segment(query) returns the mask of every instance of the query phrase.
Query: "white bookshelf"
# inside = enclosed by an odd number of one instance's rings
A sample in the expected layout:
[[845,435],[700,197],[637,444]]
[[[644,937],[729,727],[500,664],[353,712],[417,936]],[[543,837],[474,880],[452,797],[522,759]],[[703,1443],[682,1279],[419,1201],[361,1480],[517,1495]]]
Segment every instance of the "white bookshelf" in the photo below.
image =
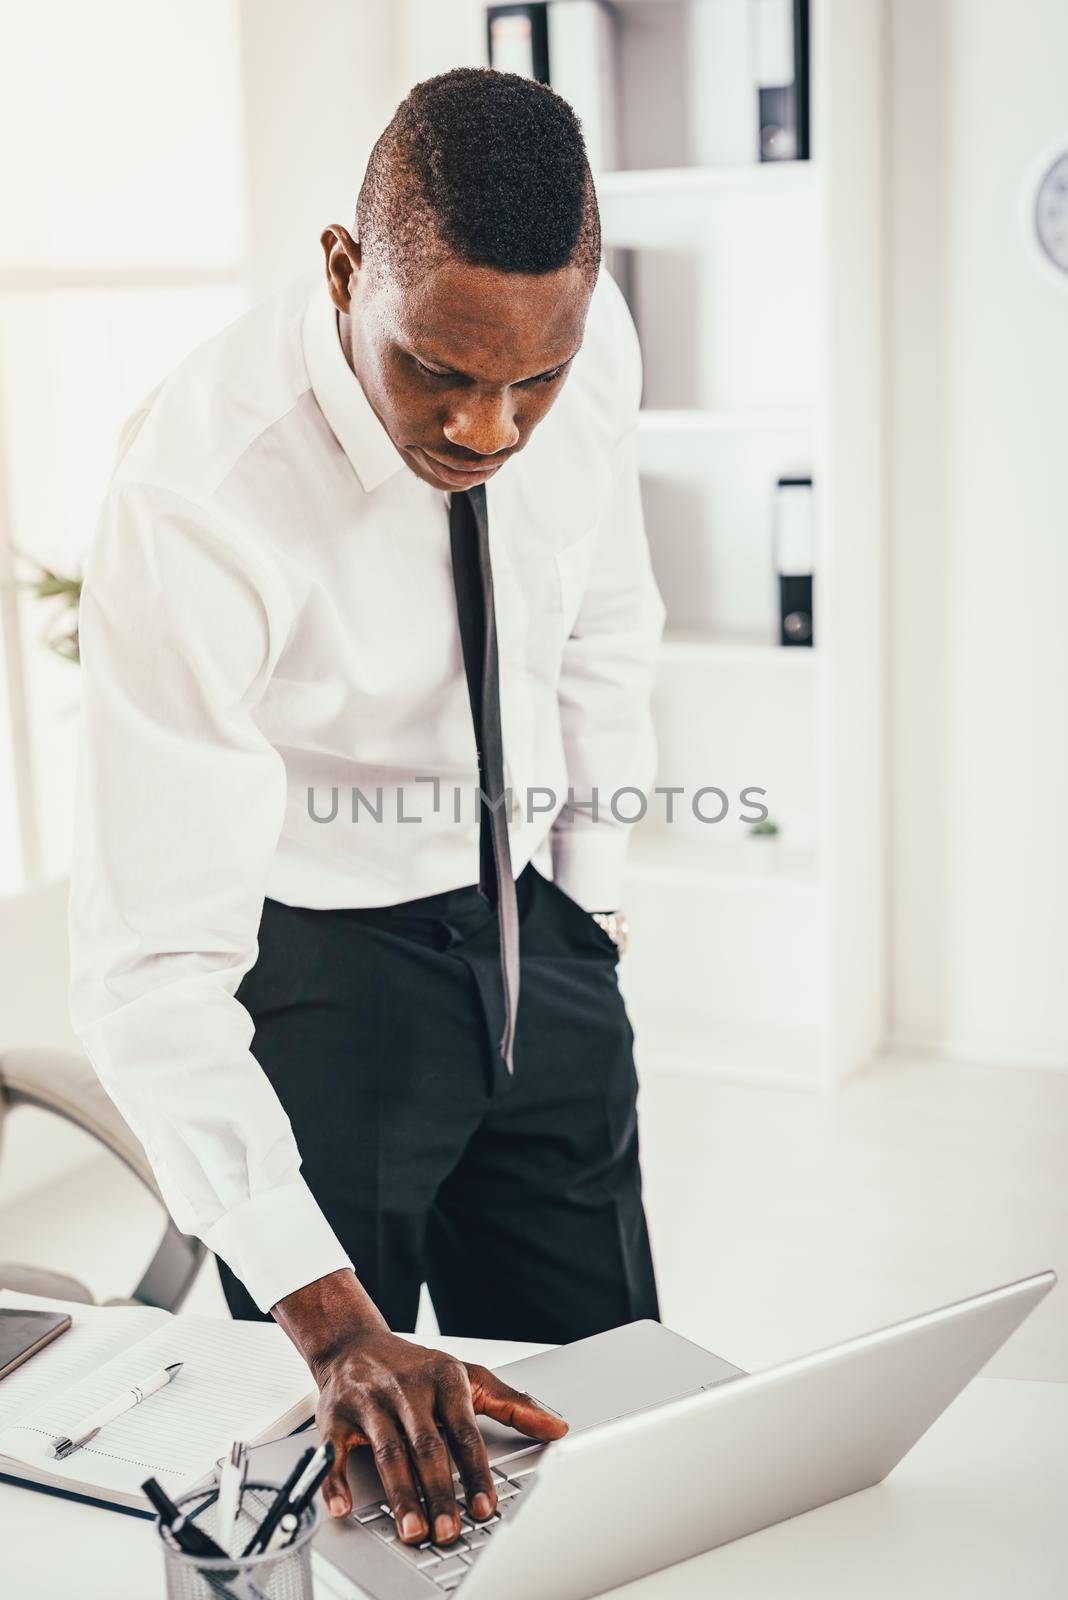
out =
[[655,1057],[642,1046],[640,1066],[643,1073],[653,1070],[681,1077],[712,1077],[725,1082],[809,1091],[823,1082],[825,1071],[825,1039],[820,1027],[809,1025],[774,1026],[748,1020],[741,1021],[685,1016],[666,1011],[650,1013],[644,1030],[657,1038]]
[[704,847],[687,840],[679,842],[665,829],[638,829],[629,854],[628,870],[633,884],[685,888],[699,886],[702,891],[732,891],[741,888],[757,893],[773,894],[786,893],[811,894],[821,890],[819,860],[814,850],[788,846],[778,839],[746,839]]
[[755,667],[795,673],[811,673],[817,669],[822,657],[818,648],[793,649],[785,650],[761,633],[729,633],[711,634],[695,630],[669,628],[664,635],[661,647],[662,658],[666,663],[685,662],[710,665],[743,662]]
[[732,192],[756,198],[770,198],[788,191],[805,190],[814,184],[816,177],[811,162],[787,162],[765,163],[751,162],[728,167],[685,166],[673,168],[620,170],[602,173],[597,184],[601,206],[612,212],[622,203],[638,200],[648,203],[663,197],[679,197],[689,201],[700,200]]
[[[661,755],[660,784],[765,785],[780,837],[755,839],[732,814],[719,824],[644,822],[634,829],[626,898],[635,940],[620,975],[635,1025],[641,1068],[811,1089],[829,1088],[878,1051],[883,1027],[882,633],[878,587],[882,556],[880,279],[880,0],[812,0],[812,161],[786,164],[709,163],[601,173],[598,183],[606,248],[633,273],[628,287],[643,343],[647,404],[640,421],[643,488],[653,560],[669,612],[654,709]],[[777,475],[811,470],[818,516],[815,649],[782,649],[775,640],[771,502]],[[739,23],[741,0],[691,0],[690,15],[718,5],[712,32]],[[623,5],[622,25],[639,10],[647,42],[655,8]]]
[[644,408],[639,419],[639,430],[643,440],[654,440],[665,437],[675,440],[695,435],[737,434],[800,433],[812,429],[814,418],[812,412],[802,408],[791,410],[762,409],[710,410],[688,409]]

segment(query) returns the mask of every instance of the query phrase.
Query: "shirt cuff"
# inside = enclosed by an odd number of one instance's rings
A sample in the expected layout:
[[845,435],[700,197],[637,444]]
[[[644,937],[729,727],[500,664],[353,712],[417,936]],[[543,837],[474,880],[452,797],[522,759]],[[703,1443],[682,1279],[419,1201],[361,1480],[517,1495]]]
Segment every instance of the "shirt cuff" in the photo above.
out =
[[249,1292],[261,1311],[267,1312],[285,1296],[335,1271],[353,1266],[303,1179],[259,1193],[227,1214],[202,1234],[204,1243],[225,1262]]
[[571,898],[588,911],[613,911],[621,908],[624,869],[629,835],[624,828],[602,827],[564,827],[552,834],[551,847],[554,880]]

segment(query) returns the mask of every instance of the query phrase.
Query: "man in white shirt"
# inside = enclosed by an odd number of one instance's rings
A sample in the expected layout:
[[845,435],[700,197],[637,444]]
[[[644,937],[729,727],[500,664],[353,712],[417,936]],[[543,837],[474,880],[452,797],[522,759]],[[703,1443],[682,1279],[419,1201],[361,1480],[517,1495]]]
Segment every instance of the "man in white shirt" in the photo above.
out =
[[[635,437],[641,360],[621,294],[600,267],[597,207],[577,120],[549,89],[509,75],[461,69],[413,89],[375,148],[358,201],[356,232],[325,230],[326,281],[287,289],[192,354],[130,421],[87,570],[81,613],[84,703],[71,909],[72,1018],[101,1079],[143,1142],[175,1221],[215,1250],[233,1314],[276,1317],[305,1355],[320,1387],[319,1424],[339,1455],[324,1492],[333,1515],[351,1511],[344,1456],[370,1442],[403,1540],[453,1541],[461,1530],[446,1446],[457,1459],[471,1516],[492,1516],[497,1496],[474,1418],[478,1410],[548,1439],[565,1423],[486,1373],[403,1341],[427,1280],[444,1332],[563,1341],[658,1311],[640,1190],[632,1037],[615,976],[627,790],[648,788],[654,764],[648,700],[663,611],[650,570],[639,501]],[[554,882],[530,863],[547,845]]]

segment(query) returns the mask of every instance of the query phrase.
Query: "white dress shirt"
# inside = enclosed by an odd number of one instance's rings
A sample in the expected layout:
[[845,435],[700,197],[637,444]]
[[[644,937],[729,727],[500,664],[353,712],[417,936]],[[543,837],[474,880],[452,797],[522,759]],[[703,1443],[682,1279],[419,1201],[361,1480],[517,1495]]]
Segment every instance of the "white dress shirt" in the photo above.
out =
[[[446,497],[406,468],[345,360],[326,286],[303,279],[195,351],[130,420],[87,567],[80,614],[83,699],[70,913],[72,1022],[105,1086],[144,1145],[175,1222],[223,1257],[262,1308],[350,1261],[305,1185],[289,1121],[249,1048],[254,1024],[234,993],[256,959],[263,897],[311,908],[389,905],[478,881],[477,765],[452,582]],[[664,614],[649,565],[639,499],[635,434],[640,385],[638,342],[619,290],[603,270],[590,307],[583,347],[555,405],[528,442],[486,485],[497,620],[512,862],[517,874],[549,835],[555,879],[589,910],[618,905],[627,831],[607,803],[616,790],[653,781],[650,681]]]

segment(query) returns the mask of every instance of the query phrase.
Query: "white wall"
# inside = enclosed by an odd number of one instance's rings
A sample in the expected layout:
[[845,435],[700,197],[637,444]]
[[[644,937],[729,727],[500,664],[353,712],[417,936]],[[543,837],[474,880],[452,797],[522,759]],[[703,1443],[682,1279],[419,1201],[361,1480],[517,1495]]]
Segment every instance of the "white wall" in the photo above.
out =
[[406,90],[399,67],[399,26],[403,7],[390,0],[320,0],[312,7],[291,0],[242,0],[242,61],[245,104],[252,296],[257,300],[321,259],[318,240],[322,227],[337,220],[351,226],[356,198],[370,149]]
[[1059,284],[1035,266],[1021,221],[1023,188],[1037,156],[1058,137],[1068,144],[1068,9],[1061,0],[897,0],[891,11],[893,260],[891,297],[892,545],[893,1031],[897,1043],[969,1059],[1068,1063],[1068,746],[1064,697],[1068,674],[1068,540],[1064,472],[1068,416],[1068,276]]

